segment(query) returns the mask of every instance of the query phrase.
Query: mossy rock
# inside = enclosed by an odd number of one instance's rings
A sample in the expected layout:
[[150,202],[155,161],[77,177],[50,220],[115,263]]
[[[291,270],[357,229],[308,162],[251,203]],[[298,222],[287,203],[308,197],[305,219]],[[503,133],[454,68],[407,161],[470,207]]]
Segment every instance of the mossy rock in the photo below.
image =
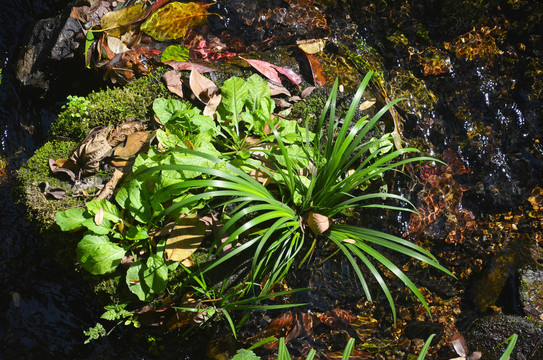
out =
[[170,92],[162,82],[161,77],[169,69],[161,68],[147,76],[138,79],[122,87],[108,88],[104,90],[90,93],[86,98],[87,102],[86,110],[84,114],[77,113],[76,109],[68,108],[59,115],[56,121],[52,124],[51,131],[52,137],[58,139],[67,139],[75,141],[82,141],[91,129],[97,126],[116,125],[131,117],[137,120],[147,120],[152,118],[152,104],[155,98],[176,98],[177,96]]

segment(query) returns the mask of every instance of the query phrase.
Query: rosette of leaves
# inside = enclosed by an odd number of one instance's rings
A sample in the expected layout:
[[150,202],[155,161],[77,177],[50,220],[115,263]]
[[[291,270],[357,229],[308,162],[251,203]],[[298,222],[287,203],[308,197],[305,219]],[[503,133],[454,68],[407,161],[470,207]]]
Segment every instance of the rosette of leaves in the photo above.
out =
[[[135,176],[146,178],[151,174],[171,171],[181,173],[190,172],[202,174],[197,178],[176,182],[155,192],[151,198],[160,198],[162,203],[170,196],[173,202],[151,220],[157,223],[180,210],[207,201],[207,208],[222,209],[224,222],[210,249],[215,258],[202,272],[208,271],[249,250],[252,258],[252,284],[266,278],[263,290],[264,294],[286,275],[295,259],[305,262],[317,242],[327,239],[336,245],[352,266],[369,300],[373,299],[360,265],[365,266],[380,286],[388,301],[395,320],[396,316],[394,301],[378,266],[382,266],[399,278],[430,312],[424,297],[405,273],[378,249],[388,249],[418,260],[451,275],[430,252],[404,239],[368,228],[335,222],[331,219],[343,211],[355,208],[382,208],[415,212],[414,206],[401,196],[388,193],[357,193],[361,187],[388,172],[410,163],[436,160],[419,154],[415,148],[404,148],[391,151],[390,142],[385,139],[368,139],[368,134],[384,114],[400,100],[392,101],[372,117],[354,120],[354,116],[372,73],[363,80],[343,120],[337,119],[335,106],[338,88],[336,81],[317,125],[316,137],[311,137],[309,131],[299,132],[297,137],[304,140],[298,144],[309,165],[304,175],[296,169],[293,152],[272,122],[269,127],[273,142],[270,147],[258,150],[267,156],[268,163],[246,159],[242,164],[188,148],[170,149],[171,153],[200,158],[204,165],[180,163],[148,167]],[[226,116],[219,114],[219,123],[231,136],[242,136],[239,118],[250,124],[241,114],[248,105],[241,100],[244,96],[241,82],[235,79],[232,88],[233,94],[223,93],[230,101],[221,105]],[[248,174],[248,166],[275,180],[272,186],[267,187]],[[383,200],[403,202],[407,207],[382,204]]]

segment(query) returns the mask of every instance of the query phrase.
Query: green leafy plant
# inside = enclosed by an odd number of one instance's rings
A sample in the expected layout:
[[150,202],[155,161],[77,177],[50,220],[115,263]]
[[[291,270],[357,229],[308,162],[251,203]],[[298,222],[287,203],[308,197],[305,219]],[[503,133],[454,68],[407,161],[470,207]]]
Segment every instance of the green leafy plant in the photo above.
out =
[[[352,265],[370,301],[371,296],[367,282],[358,262],[364,264],[379,284],[387,298],[395,320],[396,314],[392,296],[381,274],[370,258],[384,266],[399,278],[417,297],[429,312],[425,299],[409,278],[382,253],[372,246],[376,245],[412,257],[452,275],[447,269],[443,268],[429,252],[405,239],[359,226],[334,222],[333,218],[345,210],[355,208],[380,208],[415,211],[413,205],[399,195],[386,193],[356,193],[358,189],[369,181],[409,163],[436,160],[425,156],[403,157],[410,153],[419,153],[417,149],[407,148],[386,152],[391,148],[384,138],[367,140],[366,136],[376,123],[398,100],[391,102],[370,119],[364,118],[354,122],[354,116],[363,93],[372,75],[370,72],[360,86],[344,119],[336,119],[335,105],[338,86],[337,80],[318,123],[315,139],[324,139],[323,143],[315,140],[311,142],[308,130],[298,136],[306,140],[299,145],[311,166],[307,174],[300,174],[296,169],[292,155],[276,128],[271,126],[275,142],[269,149],[259,149],[268,156],[269,165],[249,159],[242,166],[265,174],[276,183],[273,188],[268,188],[248,174],[246,169],[212,155],[188,149],[172,149],[171,151],[198,157],[203,161],[215,163],[212,167],[184,164],[160,165],[144,169],[136,176],[145,176],[149,173],[169,171],[201,173],[204,178],[177,182],[156,192],[153,196],[163,198],[175,193],[182,194],[190,190],[193,194],[190,198],[184,195],[151,219],[157,221],[203,199],[225,199],[214,207],[233,210],[225,212],[225,222],[211,249],[217,259],[203,271],[209,271],[248,249],[252,249],[252,284],[266,277],[264,293],[285,276],[295,259],[307,260],[318,239],[332,241]],[[411,207],[403,208],[398,206],[382,204],[382,199],[401,201]],[[242,108],[238,103],[231,105],[231,114],[239,114]],[[234,249],[223,255],[223,249],[229,245]],[[234,123],[232,134],[239,134]],[[232,95],[231,102],[241,97]],[[324,121],[328,114],[327,126]]]

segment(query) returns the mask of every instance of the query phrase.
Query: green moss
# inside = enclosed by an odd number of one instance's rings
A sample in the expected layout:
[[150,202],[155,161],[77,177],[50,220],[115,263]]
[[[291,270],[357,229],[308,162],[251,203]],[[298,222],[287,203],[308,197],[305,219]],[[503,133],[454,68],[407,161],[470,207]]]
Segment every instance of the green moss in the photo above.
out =
[[86,98],[87,102],[85,111],[83,115],[77,106],[68,106],[58,117],[51,127],[51,135],[57,139],[68,139],[76,141],[84,140],[90,129],[99,126],[117,125],[129,117],[140,120],[147,120],[152,118],[152,104],[155,98],[163,97],[168,98],[173,98],[177,96],[170,92],[162,82],[161,77],[168,69],[162,68],[144,77],[136,80],[123,87],[110,88],[97,92],[90,93]]

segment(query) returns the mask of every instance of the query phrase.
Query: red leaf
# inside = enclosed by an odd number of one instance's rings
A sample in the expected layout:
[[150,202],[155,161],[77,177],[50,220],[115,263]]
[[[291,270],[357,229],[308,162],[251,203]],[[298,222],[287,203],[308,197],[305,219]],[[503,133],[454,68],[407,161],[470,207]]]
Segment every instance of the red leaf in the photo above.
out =
[[280,73],[285,76],[296,85],[300,89],[299,85],[302,81],[302,77],[298,74],[296,73],[292,70],[288,68],[280,67],[272,64],[270,65]]
[[280,84],[281,82],[280,78],[279,77],[278,72],[273,66],[273,65],[265,61],[253,59],[249,59],[241,58],[247,62],[259,72],[267,78],[275,82]]

